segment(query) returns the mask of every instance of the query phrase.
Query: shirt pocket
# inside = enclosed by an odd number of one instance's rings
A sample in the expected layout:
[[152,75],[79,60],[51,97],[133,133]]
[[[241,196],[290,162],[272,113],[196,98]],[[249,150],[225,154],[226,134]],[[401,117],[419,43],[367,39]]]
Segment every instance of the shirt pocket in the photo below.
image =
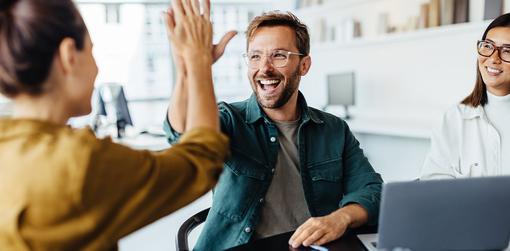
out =
[[339,208],[339,204],[343,197],[343,184],[342,180],[343,174],[343,168],[342,159],[341,158],[315,164],[310,166],[309,171],[312,182],[312,190],[314,205],[321,205],[317,208],[317,212],[320,216],[328,214]]
[[327,161],[312,165],[309,168],[309,170],[312,181],[316,182],[317,181],[324,181],[337,182],[341,181],[342,177],[343,170],[342,165],[342,158]]
[[454,169],[456,178],[481,177],[486,176],[487,176],[487,173],[485,169],[480,163],[476,162],[472,162],[470,163],[469,163],[464,166],[462,166],[460,172]]
[[226,218],[237,221],[242,221],[249,209],[250,203],[251,205],[256,198],[261,186],[262,186],[267,174],[268,167],[262,163],[242,155],[236,154],[231,157],[225,164],[224,172],[222,174],[219,181],[214,190],[214,196],[212,210]]

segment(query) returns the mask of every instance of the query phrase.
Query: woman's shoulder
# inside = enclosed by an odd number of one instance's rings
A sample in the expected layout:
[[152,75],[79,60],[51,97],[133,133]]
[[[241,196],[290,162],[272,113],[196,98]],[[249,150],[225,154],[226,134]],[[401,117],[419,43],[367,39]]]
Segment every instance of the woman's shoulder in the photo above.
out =
[[472,114],[477,111],[478,111],[478,108],[469,106],[470,105],[466,105],[459,103],[458,103],[449,107],[444,113],[441,119],[445,119],[452,120],[452,119],[459,120],[467,118],[470,114]]
[[483,109],[480,107],[474,107],[467,105],[461,104],[460,102],[449,107],[443,114],[436,122],[434,126],[434,130],[446,131],[451,132],[456,130],[465,125],[471,121],[471,119],[476,117],[483,113]]

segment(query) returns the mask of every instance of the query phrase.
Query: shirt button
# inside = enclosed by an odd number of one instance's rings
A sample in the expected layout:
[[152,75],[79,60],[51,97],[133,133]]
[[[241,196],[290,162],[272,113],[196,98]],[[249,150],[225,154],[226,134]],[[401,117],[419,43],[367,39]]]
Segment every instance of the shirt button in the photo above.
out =
[[478,166],[478,163],[475,163],[475,166]]
[[275,137],[271,137],[270,140],[270,141],[274,143],[275,141],[276,143],[276,138]]
[[273,174],[275,171],[274,167],[271,171]]
[[251,232],[251,228],[245,228],[245,230],[243,230],[247,233],[250,233]]
[[262,203],[264,202],[264,198],[260,198],[259,202]]

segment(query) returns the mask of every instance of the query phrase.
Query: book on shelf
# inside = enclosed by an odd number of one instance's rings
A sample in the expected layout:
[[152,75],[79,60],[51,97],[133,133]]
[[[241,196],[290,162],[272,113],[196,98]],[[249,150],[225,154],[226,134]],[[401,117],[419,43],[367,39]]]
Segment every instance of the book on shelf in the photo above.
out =
[[427,3],[421,5],[420,16],[419,15],[418,28],[421,29],[426,28],[428,27],[429,9],[429,4]]
[[429,7],[428,27],[436,27],[440,25],[440,0],[430,0]]
[[361,37],[361,23],[356,21],[353,19],[344,19],[334,27],[333,36],[328,36],[325,38],[331,37],[332,39],[338,43],[350,42],[351,41],[356,37]]
[[345,42],[351,42],[354,36],[354,31],[355,21],[352,19],[345,19],[343,22],[343,28],[344,26],[343,33],[343,38]]
[[378,17],[378,32],[377,30],[378,35],[380,35],[388,33],[389,29],[388,18],[388,13],[380,13]]
[[455,0],[454,13],[454,22],[455,24],[460,23],[464,23],[469,21],[469,0]]
[[484,20],[488,20],[497,18],[498,17],[502,14],[503,8],[503,1],[501,0],[485,0],[484,13]]
[[327,32],[326,28],[326,24],[324,19],[316,19],[314,23],[314,28],[312,32],[312,41],[315,42],[320,42],[325,41],[326,33]]
[[311,3],[312,6],[317,5],[318,5],[322,4],[322,0],[312,0]]
[[454,23],[454,14],[455,0],[444,0],[442,1],[441,16],[441,25],[450,25]]
[[354,28],[353,37],[360,37],[362,36],[361,29],[361,23],[357,21],[354,21]]
[[300,0],[295,0],[295,8],[296,10],[302,8],[303,6],[302,5],[302,1]]
[[417,29],[419,17],[413,16],[409,17],[408,17],[406,25],[404,29],[404,31],[410,31],[415,30]]

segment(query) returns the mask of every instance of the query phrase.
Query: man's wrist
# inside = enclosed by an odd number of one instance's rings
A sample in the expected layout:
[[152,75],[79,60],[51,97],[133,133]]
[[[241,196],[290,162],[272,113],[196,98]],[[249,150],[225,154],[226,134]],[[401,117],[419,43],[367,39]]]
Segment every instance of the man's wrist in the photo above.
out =
[[367,210],[361,204],[355,203],[350,203],[336,211],[337,212],[342,213],[343,220],[348,224],[347,226],[351,228],[353,228],[361,226],[368,223],[369,219],[369,214]]
[[332,213],[337,215],[335,217],[347,227],[349,227],[353,222],[353,218],[348,207],[350,205],[343,207]]

